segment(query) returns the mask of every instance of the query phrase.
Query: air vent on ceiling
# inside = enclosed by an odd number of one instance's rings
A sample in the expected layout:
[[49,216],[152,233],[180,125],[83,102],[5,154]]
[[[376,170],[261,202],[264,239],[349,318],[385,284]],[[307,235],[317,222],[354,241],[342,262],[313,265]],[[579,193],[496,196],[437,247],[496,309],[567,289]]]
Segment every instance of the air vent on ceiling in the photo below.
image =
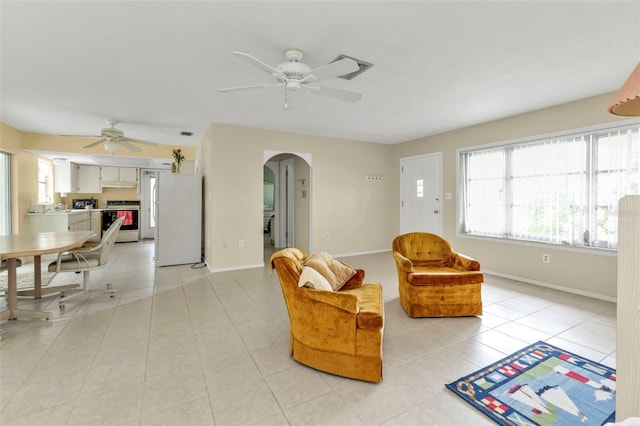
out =
[[351,73],[340,76],[338,77],[348,80],[350,80],[367,70],[373,66],[373,64],[367,62],[347,55],[342,54],[335,58],[333,62],[340,60],[344,58],[350,59],[357,63],[359,67],[358,70]]

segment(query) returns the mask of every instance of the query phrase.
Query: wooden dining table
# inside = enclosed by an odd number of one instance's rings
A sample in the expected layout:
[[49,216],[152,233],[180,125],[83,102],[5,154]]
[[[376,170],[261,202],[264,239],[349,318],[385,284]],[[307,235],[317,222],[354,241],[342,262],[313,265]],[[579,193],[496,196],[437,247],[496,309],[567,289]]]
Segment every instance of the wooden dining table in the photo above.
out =
[[90,231],[70,231],[68,232],[48,232],[18,235],[0,236],[0,259],[6,259],[8,268],[7,310],[0,312],[0,319],[35,318],[41,318],[50,319],[51,312],[17,309],[17,258],[34,256],[34,287],[39,290],[41,283],[41,256],[47,254],[58,253],[82,246],[88,240],[96,234]]

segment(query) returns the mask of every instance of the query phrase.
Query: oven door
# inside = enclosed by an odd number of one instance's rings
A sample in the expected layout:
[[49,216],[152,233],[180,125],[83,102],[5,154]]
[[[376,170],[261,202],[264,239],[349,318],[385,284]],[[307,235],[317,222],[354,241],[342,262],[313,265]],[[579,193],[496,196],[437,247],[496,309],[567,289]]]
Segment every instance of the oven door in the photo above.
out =
[[125,219],[120,227],[120,231],[138,231],[139,227],[139,210],[133,209],[112,209],[108,210],[103,210],[103,231],[105,231],[120,217],[124,217]]

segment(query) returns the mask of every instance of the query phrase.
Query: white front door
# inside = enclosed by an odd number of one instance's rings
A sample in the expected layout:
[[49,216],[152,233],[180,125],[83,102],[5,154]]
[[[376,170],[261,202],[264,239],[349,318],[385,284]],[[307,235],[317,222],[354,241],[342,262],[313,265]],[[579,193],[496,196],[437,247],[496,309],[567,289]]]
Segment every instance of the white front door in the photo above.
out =
[[427,232],[442,235],[442,227],[441,212],[442,208],[441,197],[441,153],[435,153],[426,155],[401,159],[401,233],[416,232]]

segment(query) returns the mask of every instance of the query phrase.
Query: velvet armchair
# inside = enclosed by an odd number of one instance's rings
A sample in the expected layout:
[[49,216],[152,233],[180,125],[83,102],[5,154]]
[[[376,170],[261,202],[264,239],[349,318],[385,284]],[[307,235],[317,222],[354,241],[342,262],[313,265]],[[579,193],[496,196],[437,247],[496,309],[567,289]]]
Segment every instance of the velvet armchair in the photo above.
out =
[[413,232],[398,236],[393,240],[392,248],[397,267],[400,303],[409,317],[441,317],[482,315],[481,287],[483,282],[483,275],[480,271],[480,265],[477,260],[455,252],[446,240],[434,234],[419,232]]
[[287,248],[275,253],[271,258],[271,267],[276,269],[290,319],[290,356],[300,363],[319,370],[341,376],[372,382],[380,382],[382,378],[382,343],[384,324],[382,289],[381,284],[363,284],[364,271],[359,270],[337,291],[315,289],[299,285],[304,263],[311,257],[303,251],[296,248]]

